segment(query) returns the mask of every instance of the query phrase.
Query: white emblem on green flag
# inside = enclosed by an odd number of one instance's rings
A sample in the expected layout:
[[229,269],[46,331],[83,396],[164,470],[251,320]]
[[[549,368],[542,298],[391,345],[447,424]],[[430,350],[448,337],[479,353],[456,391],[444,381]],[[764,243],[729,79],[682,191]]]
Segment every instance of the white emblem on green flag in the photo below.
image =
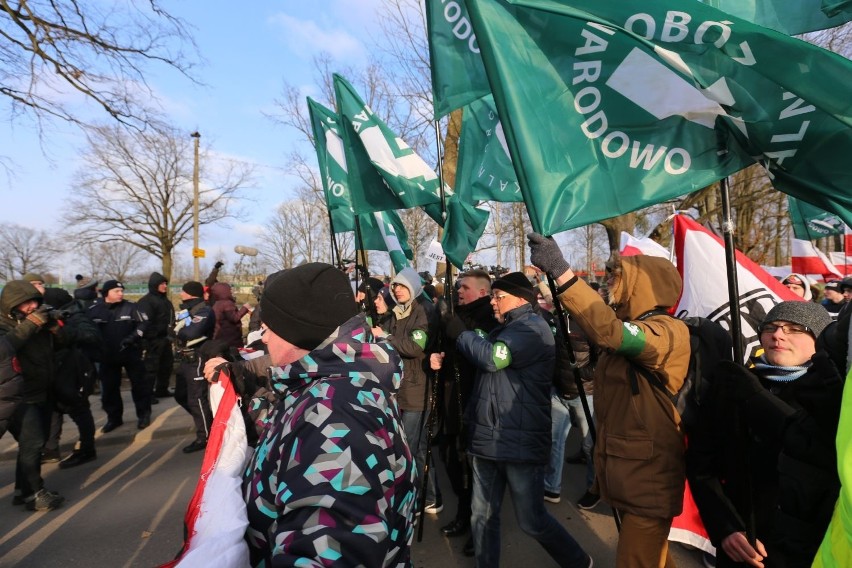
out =
[[852,94],[848,83],[834,78],[850,76],[852,63],[835,54],[734,17],[700,3],[665,0],[624,0],[619,2],[535,0],[467,0],[468,8],[533,225],[540,232],[551,234],[618,215],[699,189],[752,163],[754,156],[767,166],[776,188],[849,219],[852,202],[846,190],[852,182],[842,156],[852,151]]

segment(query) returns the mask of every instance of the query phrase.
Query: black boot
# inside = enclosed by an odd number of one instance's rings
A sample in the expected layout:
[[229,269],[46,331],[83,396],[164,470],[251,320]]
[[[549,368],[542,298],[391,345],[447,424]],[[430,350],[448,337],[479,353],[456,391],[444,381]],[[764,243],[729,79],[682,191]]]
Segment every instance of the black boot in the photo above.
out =
[[66,458],[59,463],[59,467],[63,469],[71,468],[95,460],[97,456],[95,450],[74,450],[71,455]]

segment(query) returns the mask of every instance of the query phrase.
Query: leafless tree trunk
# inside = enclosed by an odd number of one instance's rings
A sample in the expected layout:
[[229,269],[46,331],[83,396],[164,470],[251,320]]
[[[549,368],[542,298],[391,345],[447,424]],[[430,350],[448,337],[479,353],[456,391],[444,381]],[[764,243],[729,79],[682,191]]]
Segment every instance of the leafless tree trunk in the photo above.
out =
[[[193,227],[193,186],[192,182],[193,154],[190,136],[171,129],[143,132],[129,131],[113,126],[100,126],[87,134],[87,146],[80,160],[86,165],[77,172],[69,202],[67,219],[72,240],[81,244],[119,242],[128,243],[161,259],[163,274],[171,280],[172,258],[174,248],[190,235]],[[242,191],[252,184],[253,167],[243,163],[217,157],[205,148],[200,158],[199,226],[241,216],[237,205]]]

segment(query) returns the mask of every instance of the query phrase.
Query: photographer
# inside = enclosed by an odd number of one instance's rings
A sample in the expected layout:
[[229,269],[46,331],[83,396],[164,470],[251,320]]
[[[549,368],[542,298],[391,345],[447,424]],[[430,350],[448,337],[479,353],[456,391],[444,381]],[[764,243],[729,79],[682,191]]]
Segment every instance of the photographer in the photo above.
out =
[[47,511],[58,507],[65,500],[62,496],[44,489],[41,473],[41,452],[44,445],[52,407],[50,403],[49,390],[54,371],[52,360],[54,336],[52,332],[60,329],[56,321],[50,321],[47,308],[42,305],[42,294],[26,280],[8,281],[0,294],[0,335],[7,340],[16,352],[23,379],[20,394],[22,400],[15,410],[8,428],[19,444],[13,505],[24,505],[31,511]]
[[151,410],[151,385],[146,379],[143,358],[142,339],[147,326],[147,316],[137,308],[136,304],[123,299],[124,287],[122,283],[115,280],[105,281],[101,291],[104,301],[95,304],[90,308],[89,315],[98,326],[105,341],[105,355],[100,370],[100,377],[103,409],[107,414],[107,421],[102,430],[105,434],[123,425],[123,404],[120,390],[122,368],[126,371],[131,383],[132,397],[135,405],[139,430],[150,426]]

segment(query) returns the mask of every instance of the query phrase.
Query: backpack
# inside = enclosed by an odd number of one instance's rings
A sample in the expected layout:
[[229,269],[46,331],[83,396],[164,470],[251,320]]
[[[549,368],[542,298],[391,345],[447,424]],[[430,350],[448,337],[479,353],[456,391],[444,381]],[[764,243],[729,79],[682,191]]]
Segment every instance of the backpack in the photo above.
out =
[[[717,322],[703,317],[686,317],[681,319],[687,326],[690,336],[690,359],[686,376],[682,386],[674,395],[652,371],[630,360],[633,395],[638,394],[638,386],[635,382],[637,372],[641,375],[652,385],[665,393],[681,417],[683,430],[688,434],[699,421],[699,412],[709,390],[711,377],[714,369],[721,360],[733,360],[731,335]],[[673,318],[665,311],[653,310],[642,315],[636,320],[642,320],[653,315],[666,315]]]

